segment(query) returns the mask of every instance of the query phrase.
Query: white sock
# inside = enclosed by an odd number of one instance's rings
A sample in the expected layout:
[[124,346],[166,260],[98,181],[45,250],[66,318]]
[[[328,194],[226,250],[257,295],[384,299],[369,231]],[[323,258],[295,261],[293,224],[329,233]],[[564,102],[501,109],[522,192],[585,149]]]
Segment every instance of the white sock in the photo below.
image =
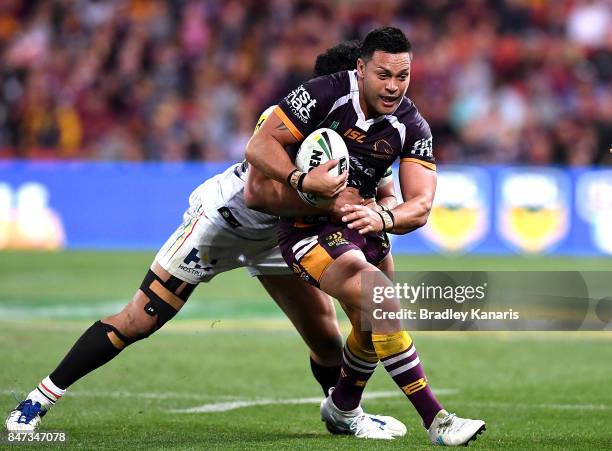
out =
[[27,397],[34,402],[39,402],[44,409],[48,409],[52,406],[65,394],[66,390],[61,389],[54,384],[48,376],[41,381],[41,382]]

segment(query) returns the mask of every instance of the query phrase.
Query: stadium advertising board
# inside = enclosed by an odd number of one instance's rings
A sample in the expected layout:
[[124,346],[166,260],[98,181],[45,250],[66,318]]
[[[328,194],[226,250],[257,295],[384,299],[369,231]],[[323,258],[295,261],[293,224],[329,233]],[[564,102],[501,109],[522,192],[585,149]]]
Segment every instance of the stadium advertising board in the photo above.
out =
[[[439,185],[428,225],[415,233],[391,237],[395,253],[456,253],[495,254],[522,253],[531,254],[554,253],[572,255],[612,255],[612,238],[608,232],[612,226],[612,170],[448,166],[439,168]],[[157,249],[180,222],[190,192],[203,181],[226,168],[228,163],[186,164],[135,163],[43,163],[5,162],[0,165],[0,248],[30,248]]]

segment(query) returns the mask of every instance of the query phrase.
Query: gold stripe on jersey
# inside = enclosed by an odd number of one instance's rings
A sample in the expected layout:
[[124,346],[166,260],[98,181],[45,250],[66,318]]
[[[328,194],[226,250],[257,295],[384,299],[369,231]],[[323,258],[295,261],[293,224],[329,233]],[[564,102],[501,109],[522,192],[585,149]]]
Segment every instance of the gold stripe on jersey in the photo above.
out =
[[298,141],[301,141],[305,138],[302,134],[295,126],[286,114],[282,110],[281,108],[277,106],[274,111],[291,133]]
[[401,158],[401,163],[408,162],[416,163],[421,165],[431,170],[436,171],[436,164],[422,160],[416,158],[404,157],[406,158]]
[[308,274],[314,278],[318,282],[320,282],[320,278],[327,267],[333,262],[333,258],[329,254],[319,243],[313,249],[306,253],[300,261],[301,266],[306,270]]

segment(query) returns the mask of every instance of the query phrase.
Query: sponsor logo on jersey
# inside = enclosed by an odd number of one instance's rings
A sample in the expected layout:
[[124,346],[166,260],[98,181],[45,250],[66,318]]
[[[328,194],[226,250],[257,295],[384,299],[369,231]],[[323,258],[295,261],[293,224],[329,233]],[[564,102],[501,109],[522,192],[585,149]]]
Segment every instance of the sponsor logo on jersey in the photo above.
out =
[[558,170],[545,168],[536,169],[508,170],[501,176],[497,212],[499,232],[500,236],[510,244],[522,251],[533,253],[550,251],[566,237],[569,227],[569,182],[566,175]]
[[428,138],[424,138],[419,140],[415,142],[410,152],[412,155],[419,156],[427,158],[433,158],[433,146],[432,137]]
[[392,155],[394,152],[393,148],[389,142],[384,139],[379,139],[374,143],[373,148],[374,151],[379,153],[383,153],[387,154]]
[[312,99],[310,94],[303,85],[302,85],[295,89],[287,96],[286,100],[292,112],[299,120],[305,124],[309,121],[312,108],[316,106],[317,102],[316,99]]
[[[215,264],[217,260],[213,260],[209,262],[207,261],[208,265],[204,267],[205,262],[200,258],[198,249],[192,248],[189,254],[184,258],[183,263],[179,264],[179,269],[188,273],[193,274],[200,277],[204,275],[208,271],[212,270],[211,266]],[[208,258],[204,259],[208,260]]]
[[330,248],[334,248],[350,244],[344,237],[342,233],[343,232],[336,232],[329,234],[325,239],[326,243]]
[[486,235],[489,229],[490,219],[489,205],[491,196],[489,179],[484,171],[457,167],[453,169],[448,169],[439,173],[435,199],[427,225],[421,231],[428,240],[443,250],[454,252],[464,252],[480,242]]
[[359,143],[364,143],[365,137],[366,139],[366,135],[359,132],[351,128],[350,128],[342,135],[344,136]]

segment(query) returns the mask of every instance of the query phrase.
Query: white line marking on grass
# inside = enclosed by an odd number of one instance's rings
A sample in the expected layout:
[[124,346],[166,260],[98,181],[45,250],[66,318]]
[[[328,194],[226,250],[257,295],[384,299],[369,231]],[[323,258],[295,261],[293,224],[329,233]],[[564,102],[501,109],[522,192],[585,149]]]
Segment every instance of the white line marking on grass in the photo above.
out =
[[[64,397],[82,397],[105,398],[130,398],[153,399],[176,399],[199,400],[235,400],[240,399],[236,396],[220,395],[209,395],[189,393],[167,392],[133,392],[125,391],[107,392],[94,390],[89,392],[83,391],[71,391],[69,390]],[[19,390],[4,389],[0,391],[0,395],[11,395],[13,393],[19,397],[26,396],[27,392]]]
[[[177,413],[207,413],[224,412],[249,407],[263,405],[309,404],[319,404],[323,397],[307,397],[305,398],[273,399],[238,400],[227,402],[223,402],[207,404],[190,408],[180,409],[174,409],[170,412]],[[364,394],[364,400],[398,397],[402,397],[401,392],[396,390],[392,391],[382,391],[367,393]],[[440,394],[447,395],[456,394],[459,390],[451,389],[437,389],[435,394]]]
[[128,300],[119,301],[97,302],[90,305],[78,305],[62,304],[46,306],[19,306],[18,301],[13,305],[6,305],[0,306],[0,318],[11,320],[20,319],[62,319],[66,318],[73,319],[88,319],[92,317],[104,316],[118,312],[130,301]]
[[531,403],[527,402],[519,403],[491,402],[469,401],[461,404],[471,406],[515,409],[518,408],[529,409],[536,408],[556,410],[582,410],[603,411],[612,410],[612,405],[598,404],[575,404],[553,403]]

